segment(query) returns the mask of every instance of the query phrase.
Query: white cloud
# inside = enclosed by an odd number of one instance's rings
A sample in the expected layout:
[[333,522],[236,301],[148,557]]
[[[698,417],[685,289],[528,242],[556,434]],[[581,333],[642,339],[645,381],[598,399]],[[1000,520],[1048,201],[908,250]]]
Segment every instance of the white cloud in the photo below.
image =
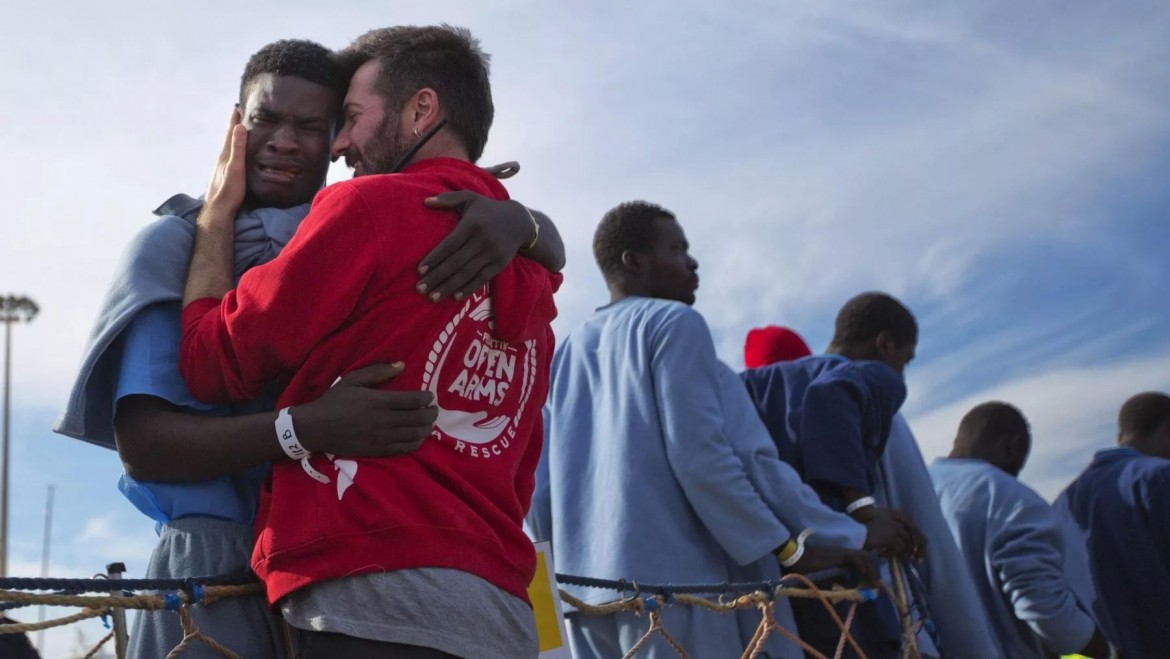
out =
[[128,533],[125,515],[108,513],[89,518],[85,522],[81,530],[73,540],[74,546],[80,551],[84,551],[97,562],[103,565],[108,562],[139,563],[145,565],[145,557],[149,556],[158,540],[153,533],[145,532],[142,523],[132,527],[138,532]]

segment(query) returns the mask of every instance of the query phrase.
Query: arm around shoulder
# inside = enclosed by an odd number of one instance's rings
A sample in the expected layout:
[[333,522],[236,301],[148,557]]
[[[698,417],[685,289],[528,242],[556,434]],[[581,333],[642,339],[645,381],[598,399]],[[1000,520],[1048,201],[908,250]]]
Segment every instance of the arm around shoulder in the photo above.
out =
[[532,245],[522,250],[523,255],[537,262],[553,273],[559,273],[566,266],[566,254],[564,244],[555,224],[545,213],[528,208],[534,219],[535,224],[538,228]]

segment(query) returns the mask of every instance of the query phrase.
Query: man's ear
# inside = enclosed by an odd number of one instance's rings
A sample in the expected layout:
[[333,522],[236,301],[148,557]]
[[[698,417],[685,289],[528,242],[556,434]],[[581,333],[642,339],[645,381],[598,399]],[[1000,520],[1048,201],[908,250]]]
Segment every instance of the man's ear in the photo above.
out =
[[644,267],[644,256],[631,250],[624,250],[621,256],[621,260],[624,267],[633,273],[641,273]]
[[423,88],[414,93],[408,104],[412,110],[413,133],[420,134],[426,133],[440,120],[440,101],[437,93],[432,88]]
[[877,355],[884,357],[896,351],[899,347],[896,340],[891,332],[887,330],[881,332],[875,339],[875,344]]

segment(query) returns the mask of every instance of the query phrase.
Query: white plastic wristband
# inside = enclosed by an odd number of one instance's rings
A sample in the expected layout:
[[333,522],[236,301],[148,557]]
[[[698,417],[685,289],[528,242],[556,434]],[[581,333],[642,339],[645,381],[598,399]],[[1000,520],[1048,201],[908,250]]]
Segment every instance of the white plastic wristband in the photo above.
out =
[[297,437],[289,406],[279,411],[275,424],[277,436],[282,449],[291,459],[299,461],[306,474],[317,481],[326,484],[330,482],[329,478],[319,472],[311,466],[310,461],[311,453],[301,445]]
[[866,496],[866,497],[862,497],[850,503],[845,509],[846,514],[851,514],[860,509],[877,504],[873,496]]
[[790,568],[799,562],[805,552],[805,545],[806,541],[813,533],[813,529],[804,529],[798,536],[796,540],[797,544],[797,548],[794,552],[788,559],[780,561],[782,568]]
[[326,476],[315,469],[310,463],[310,457],[306,456],[305,458],[301,459],[300,463],[303,469],[308,476],[321,483],[326,484],[330,483],[330,479]]
[[299,461],[309,456],[310,452],[301,445],[297,436],[290,411],[292,407],[286,407],[279,411],[275,424],[277,436],[282,449],[289,458]]

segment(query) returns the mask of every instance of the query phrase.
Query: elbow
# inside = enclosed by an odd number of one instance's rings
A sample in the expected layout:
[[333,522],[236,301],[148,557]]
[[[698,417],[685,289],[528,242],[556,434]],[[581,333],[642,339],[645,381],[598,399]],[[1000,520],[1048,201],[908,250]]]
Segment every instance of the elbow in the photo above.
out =
[[1043,639],[1046,647],[1053,652],[1059,655],[1065,655],[1079,653],[1090,643],[1096,632],[1095,622],[1081,611],[1077,611],[1065,619],[1059,618],[1035,621],[1030,625],[1035,633]]
[[158,411],[124,410],[115,417],[114,430],[116,448],[126,475],[136,481],[172,482],[182,480],[181,472],[185,465],[170,455],[166,442],[160,441],[165,437],[174,437],[174,431],[161,423]]
[[116,429],[115,435],[117,450],[125,472],[129,477],[136,481],[156,481],[165,480],[165,474],[160,468],[159,462],[153,458],[152,453],[145,442],[132,430]]
[[549,256],[549,271],[556,273],[561,273],[567,264],[567,259],[563,245],[558,245],[558,249],[555,249]]
[[123,458],[122,462],[125,474],[132,479],[139,482],[150,481],[160,481],[164,479],[149,465],[145,463],[137,462],[131,459]]
[[205,480],[208,476],[200,471],[198,466],[178,460],[156,447],[152,448],[145,438],[135,439],[134,433],[116,435],[118,453],[126,475],[135,481],[144,482],[182,483]]
[[[1068,590],[1054,590],[1050,588],[1036,587],[1009,591],[1015,604],[1015,613],[1017,618],[1024,621],[1043,642],[1048,649],[1060,655],[1078,653],[1092,639],[1096,631],[1096,623],[1078,604],[1074,594]],[[1061,578],[1058,574],[1052,573],[1044,577],[1049,584]]]

